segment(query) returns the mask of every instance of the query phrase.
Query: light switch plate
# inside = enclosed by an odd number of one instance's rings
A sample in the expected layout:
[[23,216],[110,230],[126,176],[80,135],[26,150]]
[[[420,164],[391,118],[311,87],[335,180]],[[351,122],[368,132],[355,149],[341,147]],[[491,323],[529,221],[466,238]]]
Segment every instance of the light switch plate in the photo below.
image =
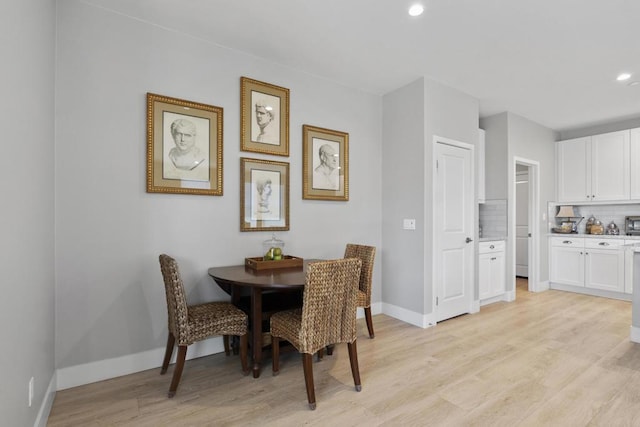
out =
[[403,222],[403,229],[410,230],[415,230],[416,226],[415,219],[404,219]]

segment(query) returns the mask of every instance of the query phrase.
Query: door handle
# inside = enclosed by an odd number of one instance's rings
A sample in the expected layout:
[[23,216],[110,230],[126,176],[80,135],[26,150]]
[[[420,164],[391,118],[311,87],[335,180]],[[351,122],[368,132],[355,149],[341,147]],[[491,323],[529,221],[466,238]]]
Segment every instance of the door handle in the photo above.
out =
[[528,237],[531,237],[532,236],[531,233],[528,233]]
[[467,237],[465,241],[467,243],[469,243],[473,241],[473,239],[472,239],[468,237]]

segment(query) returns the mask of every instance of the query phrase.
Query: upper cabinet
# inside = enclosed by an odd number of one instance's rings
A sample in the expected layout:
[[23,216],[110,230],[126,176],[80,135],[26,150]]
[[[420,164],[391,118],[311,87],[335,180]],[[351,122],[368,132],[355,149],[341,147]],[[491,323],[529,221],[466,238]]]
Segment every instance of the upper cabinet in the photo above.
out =
[[[485,130],[479,128],[479,136],[476,153],[476,159],[477,161],[476,165],[477,177],[477,199],[478,203],[485,203],[485,135]],[[639,178],[639,184],[640,182],[640,176]]]
[[636,200],[640,200],[640,128],[630,130],[630,181],[630,198]]
[[[623,201],[632,198],[630,189],[632,185],[630,170],[632,164],[640,165],[640,145],[635,148],[638,153],[638,159],[635,164],[630,158],[630,130],[626,130],[557,142],[557,196],[559,202],[588,202]],[[638,195],[640,199],[640,175],[636,183]]]

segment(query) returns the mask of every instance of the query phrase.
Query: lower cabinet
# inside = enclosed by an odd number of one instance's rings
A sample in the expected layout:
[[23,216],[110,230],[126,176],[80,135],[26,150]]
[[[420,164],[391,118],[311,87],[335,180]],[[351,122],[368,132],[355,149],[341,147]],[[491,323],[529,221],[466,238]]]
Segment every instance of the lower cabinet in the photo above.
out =
[[550,281],[553,283],[623,293],[625,292],[625,252],[619,247],[625,243],[623,239],[604,239],[592,238],[558,237],[550,237]]
[[482,300],[498,296],[504,294],[506,290],[505,249],[505,241],[488,241],[479,243],[478,269],[479,275],[479,299]]

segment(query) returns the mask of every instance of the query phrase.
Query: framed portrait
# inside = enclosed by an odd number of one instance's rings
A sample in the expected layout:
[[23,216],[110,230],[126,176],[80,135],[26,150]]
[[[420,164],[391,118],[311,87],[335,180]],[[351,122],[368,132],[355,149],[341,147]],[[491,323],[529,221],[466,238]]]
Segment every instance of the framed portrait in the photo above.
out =
[[240,227],[241,231],[280,231],[289,230],[289,163],[247,158],[241,158]]
[[343,201],[349,201],[349,190],[348,133],[303,124],[303,199]]
[[289,156],[289,89],[250,79],[246,77],[241,77],[241,150],[245,151],[283,156]]
[[169,97],[147,92],[147,193],[172,193],[223,196],[223,108]]

